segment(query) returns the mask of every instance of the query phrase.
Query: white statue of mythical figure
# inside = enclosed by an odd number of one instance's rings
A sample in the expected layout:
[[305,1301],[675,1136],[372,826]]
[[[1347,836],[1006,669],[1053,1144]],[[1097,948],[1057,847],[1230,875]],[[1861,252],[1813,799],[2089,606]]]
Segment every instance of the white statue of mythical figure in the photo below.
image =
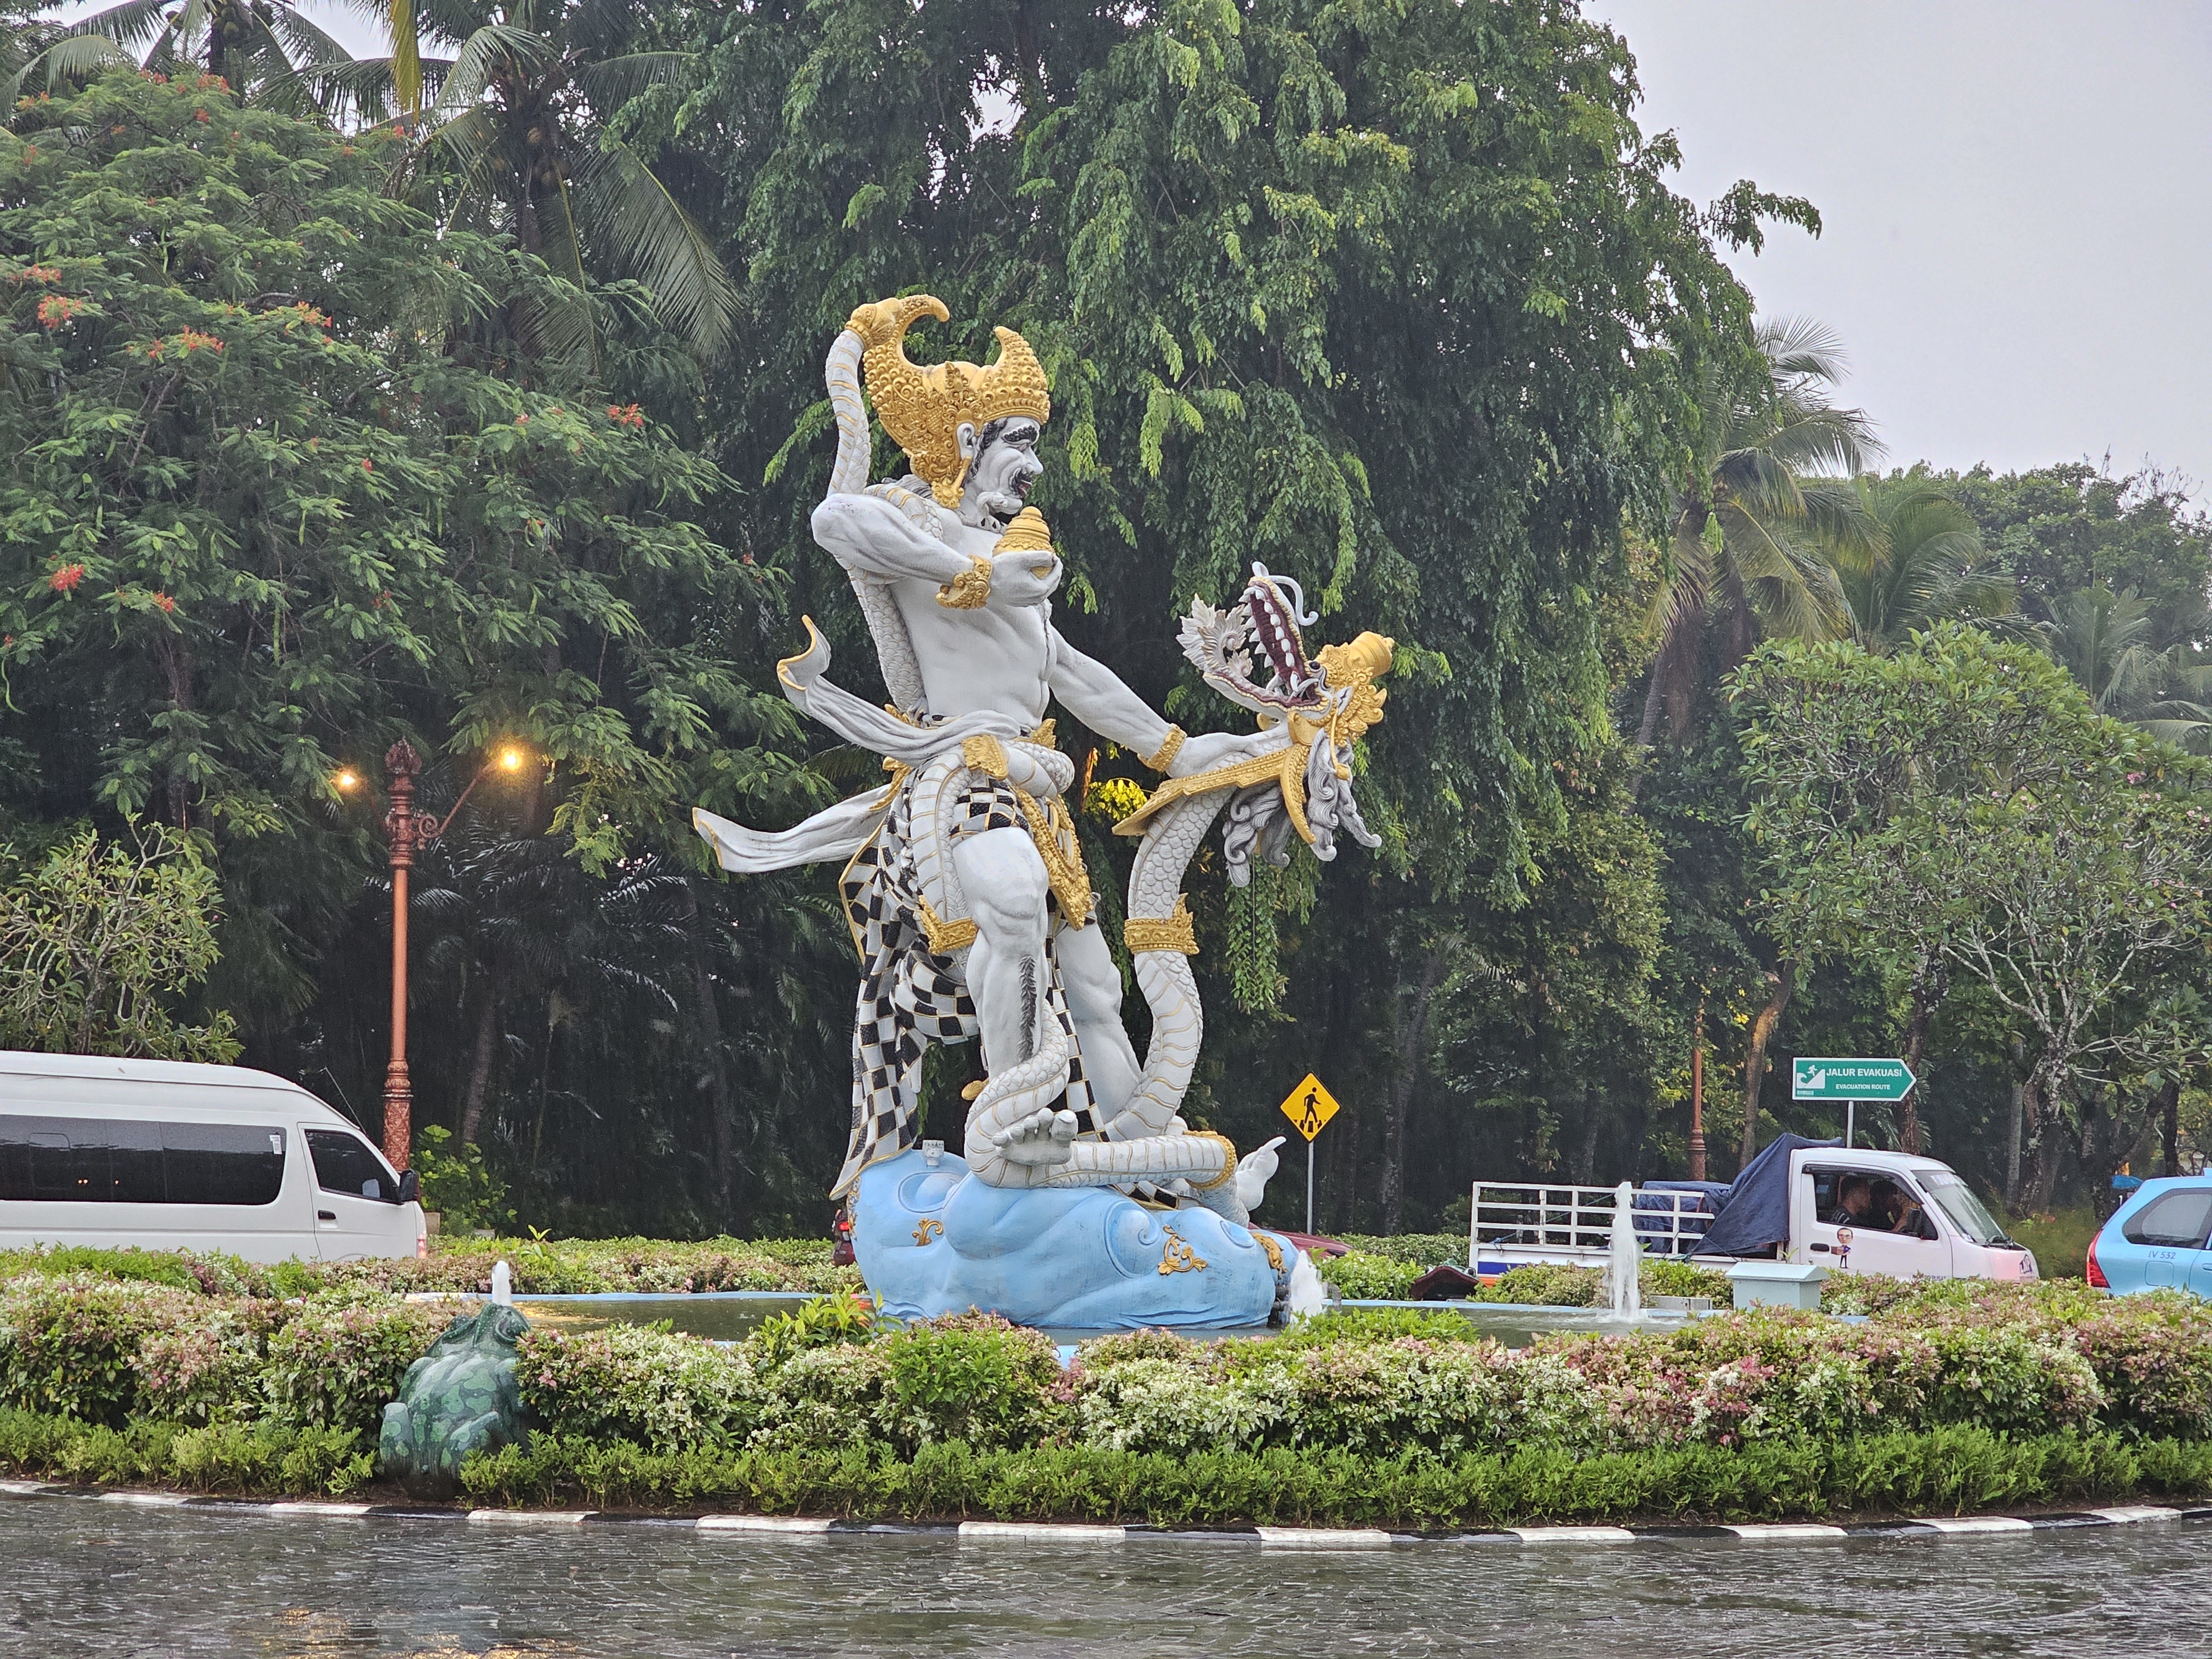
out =
[[[830,650],[809,618],[809,648],[779,666],[784,690],[810,716],[883,758],[890,780],[783,832],[756,832],[700,810],[694,820],[727,869],[748,872],[842,860],[841,891],[863,965],[856,1017],[851,1142],[832,1195],[848,1194],[868,1165],[911,1147],[925,1046],[981,1037],[986,1079],[973,1093],[963,1143],[969,1171],[994,1188],[1117,1187],[1152,1200],[1194,1201],[1243,1223],[1275,1165],[1273,1143],[1241,1162],[1224,1137],[1189,1130],[1178,1113],[1200,1030],[1182,872],[1216,812],[1231,803],[1230,862],[1240,879],[1256,845],[1283,859],[1283,810],[1322,857],[1339,823],[1371,846],[1346,787],[1352,741],[1378,716],[1390,644],[1372,635],[1308,663],[1297,640],[1296,587],[1256,568],[1249,602],[1226,615],[1194,605],[1184,645],[1212,684],[1261,715],[1257,732],[1188,737],[1053,627],[1051,602],[1063,572],[1042,517],[1025,500],[1043,468],[1036,449],[1051,404],[1043,368],[1020,335],[1000,327],[996,361],[918,368],[904,356],[904,334],[919,314],[949,319],[937,300],[920,295],[860,307],[831,350],[825,372],[841,437],[829,493],[812,517],[814,538],[848,571],[876,645],[891,702],[878,708],[828,680]],[[1100,928],[1066,798],[1075,768],[1053,744],[1053,701],[1169,779],[1127,832],[1144,832],[1126,935],[1154,1014],[1152,1052],[1141,1066],[1121,1018],[1121,977]],[[899,483],[872,483],[861,373],[878,414],[914,470]],[[1266,689],[1249,678],[1255,643],[1276,672]]]

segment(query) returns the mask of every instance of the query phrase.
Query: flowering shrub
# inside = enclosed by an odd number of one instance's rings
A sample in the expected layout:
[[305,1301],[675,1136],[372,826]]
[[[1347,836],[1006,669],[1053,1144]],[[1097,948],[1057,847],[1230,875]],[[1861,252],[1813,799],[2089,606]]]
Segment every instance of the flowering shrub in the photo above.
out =
[[876,1422],[882,1437],[903,1452],[932,1441],[961,1440],[981,1450],[1033,1443],[1051,1434],[1065,1412],[1068,1397],[1054,1345],[1039,1331],[1016,1327],[992,1315],[969,1314],[907,1327],[890,1333],[878,1344],[884,1359],[884,1389]]
[[264,1404],[260,1386],[269,1335],[283,1315],[278,1304],[264,1301],[238,1301],[209,1306],[188,1305],[180,1310],[185,1316],[145,1333],[131,1361],[137,1392],[134,1408],[141,1413],[197,1425],[257,1418]]
[[[1662,1452],[1821,1445],[1960,1428],[2016,1439],[2101,1434],[2131,1444],[2212,1443],[2212,1305],[2175,1295],[2117,1298],[2070,1287],[1863,1286],[1878,1312],[1857,1321],[1770,1310],[1727,1314],[1624,1337],[1557,1334],[1516,1352],[1484,1338],[1457,1312],[1359,1310],[1305,1321],[1272,1340],[1191,1340],[1153,1331],[1090,1341],[1065,1369],[1045,1336],[979,1314],[902,1326],[864,1318],[849,1296],[829,1297],[727,1348],[660,1328],[617,1326],[582,1334],[533,1329],[520,1345],[523,1403],[559,1445],[611,1445],[637,1456],[922,1456],[929,1447],[963,1446],[975,1455],[1036,1448],[1179,1459],[1225,1452],[1387,1459]],[[290,1300],[240,1293],[219,1261],[154,1253],[46,1252],[19,1258],[75,1269],[0,1280],[0,1407],[126,1432],[166,1424],[161,1467],[228,1482],[301,1480],[322,1490],[356,1479],[339,1448],[373,1434],[382,1407],[453,1313],[355,1284]],[[88,1440],[70,1456],[107,1457]]]
[[1504,1304],[1571,1307],[1595,1306],[1599,1300],[1604,1274],[1600,1270],[1563,1264],[1539,1263],[1510,1268],[1492,1284],[1485,1286],[1478,1299]]
[[534,1329],[522,1339],[517,1373],[524,1404],[544,1427],[556,1434],[626,1439],[659,1452],[738,1442],[759,1414],[759,1390],[749,1356],[652,1327],[616,1326],[579,1335]]
[[16,1279],[0,1290],[0,1405],[103,1424],[120,1424],[136,1403],[137,1388],[133,1362],[150,1332],[181,1322],[190,1294],[164,1287],[76,1277]]
[[357,1285],[396,1291],[489,1291],[493,1266],[501,1259],[509,1261],[517,1293],[578,1294],[612,1291],[678,1293],[737,1290],[781,1290],[820,1293],[860,1286],[857,1270],[831,1267],[829,1240],[743,1242],[726,1238],[690,1243],[635,1238],[593,1241],[438,1239],[428,1258],[404,1258],[307,1267],[304,1275],[316,1283]]
[[578,1336],[535,1331],[524,1339],[519,1374],[525,1406],[555,1434],[628,1439],[657,1452],[703,1447],[797,1450],[829,1445],[878,1444],[906,1455],[922,1444],[957,1439],[981,1449],[1032,1443],[1048,1437],[1066,1410],[1068,1389],[1051,1342],[988,1316],[971,1315],[903,1328],[872,1341],[791,1346],[757,1337],[729,1351],[689,1336],[637,1327],[615,1327]]
[[336,1427],[374,1435],[384,1404],[397,1398],[403,1374],[452,1320],[452,1310],[393,1299],[318,1297],[298,1305],[270,1339],[260,1381],[264,1407],[271,1421],[293,1428]]
[[2073,1341],[2106,1391],[2106,1421],[2139,1434],[2212,1439],[2212,1305],[2175,1294],[2131,1297],[2104,1303],[2073,1328]]

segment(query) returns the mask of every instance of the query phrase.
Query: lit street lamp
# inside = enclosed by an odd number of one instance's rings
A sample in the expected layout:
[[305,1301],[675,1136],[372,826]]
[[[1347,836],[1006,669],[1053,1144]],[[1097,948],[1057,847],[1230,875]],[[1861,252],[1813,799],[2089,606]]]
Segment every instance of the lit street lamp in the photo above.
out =
[[[527,757],[519,745],[505,744],[480,767],[443,819],[414,807],[414,789],[422,763],[416,750],[404,738],[389,748],[385,757],[389,802],[385,819],[392,891],[391,1048],[384,1091],[383,1151],[395,1170],[409,1168],[411,1143],[411,1085],[407,1054],[409,874],[417,853],[443,835],[476,787],[495,767],[511,775],[520,771]],[[337,789],[349,792],[360,785],[358,775],[346,769],[331,780]]]

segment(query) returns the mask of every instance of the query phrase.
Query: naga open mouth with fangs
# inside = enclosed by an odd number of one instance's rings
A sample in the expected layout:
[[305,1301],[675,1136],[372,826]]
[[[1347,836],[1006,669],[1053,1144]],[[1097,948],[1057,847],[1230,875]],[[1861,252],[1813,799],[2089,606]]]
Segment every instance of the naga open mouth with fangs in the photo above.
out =
[[[1227,872],[1233,884],[1245,884],[1255,852],[1278,866],[1286,861],[1292,831],[1323,861],[1334,859],[1339,829],[1365,847],[1379,845],[1361,818],[1351,789],[1354,744],[1381,718],[1387,693],[1374,682],[1391,666],[1395,642],[1371,632],[1307,656],[1301,628],[1318,619],[1306,611],[1300,585],[1255,562],[1243,596],[1224,611],[1194,598],[1179,630],[1179,642],[1207,684],[1229,700],[1255,713],[1263,729],[1285,724],[1289,742],[1277,763],[1261,757],[1212,775],[1167,780],[1142,808],[1115,826],[1119,834],[1133,835],[1177,799],[1227,784],[1236,788],[1226,806],[1224,841]],[[1267,676],[1264,684],[1256,678],[1261,661]]]
[[[1318,619],[1305,610],[1303,589],[1294,579],[1275,575],[1255,560],[1248,585],[1239,601],[1224,612],[1194,599],[1178,634],[1185,654],[1217,692],[1257,714],[1278,714],[1318,709],[1324,702],[1325,673],[1305,653],[1301,629]],[[1271,676],[1263,686],[1254,678],[1255,647]]]

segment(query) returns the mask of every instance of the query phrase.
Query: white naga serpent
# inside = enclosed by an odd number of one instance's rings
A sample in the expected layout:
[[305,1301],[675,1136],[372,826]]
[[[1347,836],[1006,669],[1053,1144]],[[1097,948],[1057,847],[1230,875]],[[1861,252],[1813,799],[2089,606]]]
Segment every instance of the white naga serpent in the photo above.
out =
[[[1016,1127],[1059,1103],[1067,1086],[1070,1052],[1057,1021],[1046,1018],[1036,1053],[992,1073],[968,1114],[965,1139],[970,1170],[993,1186],[1165,1188],[1243,1224],[1276,1163],[1273,1141],[1237,1164],[1234,1146],[1221,1135],[1188,1130],[1180,1115],[1204,1035],[1203,1006],[1188,957],[1196,950],[1182,890],[1189,862],[1225,806],[1224,857],[1232,884],[1247,884],[1255,852],[1284,866],[1294,830],[1322,861],[1334,859],[1340,830],[1370,848],[1380,844],[1363,822],[1350,787],[1354,744],[1380,718],[1385,694],[1372,683],[1390,666],[1394,642],[1370,633],[1308,659],[1303,644],[1304,596],[1297,583],[1255,563],[1243,596],[1224,612],[1195,599],[1179,629],[1182,647],[1211,687],[1272,726],[1287,726],[1283,749],[1199,776],[1169,780],[1116,832],[1139,836],[1124,909],[1135,975],[1153,1022],[1139,1079],[1126,1105],[1091,1139],[1073,1140],[1064,1162],[1026,1164],[1005,1155]],[[867,483],[871,437],[859,378],[865,342],[849,329],[832,345],[824,374],[840,434],[830,494],[866,494],[892,503],[925,533],[938,534],[939,509],[921,482]],[[934,758],[916,772],[910,804],[917,873],[945,896],[945,919],[968,914],[946,849],[968,767],[957,750]],[[878,577],[847,566],[896,706],[913,709],[922,699],[921,670],[891,595]],[[1010,782],[1062,796],[1073,781],[1073,765],[1056,751],[1017,739],[1003,742]]]

